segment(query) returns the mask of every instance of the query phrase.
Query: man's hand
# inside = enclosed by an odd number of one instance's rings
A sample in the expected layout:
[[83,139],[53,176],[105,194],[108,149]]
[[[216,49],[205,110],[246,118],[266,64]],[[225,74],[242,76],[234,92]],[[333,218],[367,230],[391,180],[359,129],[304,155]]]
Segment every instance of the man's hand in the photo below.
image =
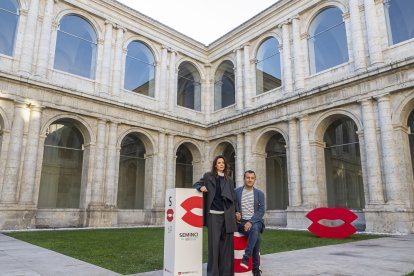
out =
[[207,188],[205,186],[201,186],[199,190],[204,193],[204,192],[208,192]]
[[250,230],[252,226],[252,223],[250,222],[246,222],[246,224],[244,226],[244,231],[246,231],[246,232]]
[[240,212],[236,212],[235,214],[236,218],[236,220],[239,224],[241,220],[241,216]]

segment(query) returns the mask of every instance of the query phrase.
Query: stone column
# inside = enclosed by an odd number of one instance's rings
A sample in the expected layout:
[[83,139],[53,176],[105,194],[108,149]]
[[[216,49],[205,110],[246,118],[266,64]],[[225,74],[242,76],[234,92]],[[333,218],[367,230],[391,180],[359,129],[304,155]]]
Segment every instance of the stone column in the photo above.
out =
[[302,195],[302,201],[304,206],[311,208],[316,207],[318,203],[318,193],[317,186],[314,179],[312,169],[312,164],[314,164],[314,160],[312,160],[309,138],[308,137],[308,116],[303,116],[299,118],[300,138],[300,161],[301,173]]
[[252,107],[252,102],[253,98],[255,95],[255,90],[253,90],[252,85],[252,79],[250,60],[250,46],[251,45],[247,44],[243,46],[244,56],[244,84],[243,82],[244,90],[244,105],[247,109]]
[[300,206],[302,202],[301,188],[300,177],[299,156],[298,147],[299,149],[298,141],[297,122],[296,118],[289,120],[288,125],[288,130],[289,136],[288,145],[289,167],[289,174],[288,172],[289,179],[289,196],[290,196],[289,200],[290,206]]
[[104,203],[110,206],[116,206],[117,200],[116,194],[118,181],[115,176],[116,172],[117,163],[119,163],[119,158],[117,158],[117,146],[116,148],[117,140],[117,132],[118,124],[115,122],[110,122],[109,127],[108,141],[106,161],[105,182],[105,196]]
[[361,102],[362,110],[362,115],[364,130],[364,149],[367,161],[366,166],[368,186],[368,190],[369,200],[368,204],[384,204],[384,194],[382,182],[381,177],[381,167],[380,163],[375,121],[375,117],[373,109],[373,104],[371,99],[366,99]]
[[300,28],[300,23],[299,16],[295,16],[292,20],[292,36],[294,53],[291,55],[294,61],[294,69],[295,75],[294,77],[295,89],[301,90],[304,89],[304,72],[303,68],[304,68],[303,54],[301,45]]
[[160,109],[162,110],[166,110],[167,108],[167,102],[168,90],[167,92],[168,86],[168,76],[167,72],[168,62],[168,51],[167,47],[164,45],[162,46],[161,65],[160,87],[159,89],[158,98],[160,105]]
[[282,63],[283,67],[282,84],[284,81],[285,92],[290,92],[293,90],[292,75],[291,56],[289,27],[290,23],[286,21],[286,22],[282,23],[281,25],[282,31],[283,47],[282,56],[283,56]]
[[236,157],[236,169],[237,167],[236,174],[236,182],[237,186],[242,186],[244,182],[243,176],[244,170],[244,144],[244,137],[243,133],[241,133],[237,134],[236,154],[235,159]]
[[105,160],[105,148],[106,126],[106,120],[98,119],[97,135],[96,140],[96,146],[94,164],[94,175],[91,195],[91,205],[98,205],[102,204],[103,196],[102,198],[103,179],[103,175]]
[[23,37],[22,50],[20,58],[20,66],[19,70],[23,73],[32,74],[32,67],[36,37],[37,21],[39,13],[39,0],[31,0],[27,18],[26,23],[25,29]]
[[249,129],[246,133],[245,131],[244,140],[245,145],[244,160],[245,164],[244,168],[246,168],[243,170],[255,170],[255,166],[253,166],[252,161],[253,159],[252,154],[253,156],[252,147],[252,135],[250,130]]
[[125,29],[119,26],[117,26],[116,36],[115,51],[113,64],[114,64],[113,68],[112,83],[112,95],[117,96],[120,92],[122,88],[121,86],[122,82],[121,77],[122,79],[122,70],[123,48],[123,40],[124,34],[126,31]]
[[206,123],[210,123],[210,117],[212,110],[212,104],[211,106],[213,95],[212,86],[213,80],[211,80],[211,64],[205,64],[205,75],[206,77],[203,82],[202,89],[202,111],[204,114],[205,119]]
[[47,77],[48,66],[49,62],[50,48],[51,36],[52,30],[53,12],[54,4],[55,0],[47,0],[45,9],[44,14],[41,32],[39,44],[38,54],[37,61],[36,74],[42,77]]
[[109,88],[111,76],[111,72],[112,48],[112,33],[114,25],[115,24],[111,22],[107,20],[105,22],[105,33],[103,45],[103,54],[101,77],[100,81],[101,85],[100,93],[107,93],[109,92]]
[[26,105],[22,103],[15,103],[14,110],[14,114],[12,126],[10,136],[10,140],[5,170],[5,174],[3,180],[3,187],[1,193],[1,203],[16,203],[16,195],[21,162],[21,156],[22,150],[25,121]]
[[361,15],[359,9],[359,0],[349,0],[350,17],[351,31],[351,36],[352,36],[351,40],[353,47],[354,67],[356,71],[366,68],[365,56],[363,36],[362,29],[361,19]]
[[174,180],[175,174],[175,159],[176,157],[174,151],[174,146],[173,141],[174,143],[174,137],[172,134],[168,134],[167,137],[167,154],[166,159],[167,157],[166,165],[167,163],[166,174],[166,187],[167,189],[176,187],[175,186],[175,178]]
[[169,78],[168,101],[169,99],[168,109],[171,113],[173,111],[174,107],[176,104],[176,92],[177,94],[176,87],[176,80],[177,82],[176,75],[176,58],[177,52],[173,51],[171,51],[170,58],[170,63],[169,67],[170,71]]
[[155,165],[156,167],[156,178],[154,183],[153,196],[155,204],[155,209],[160,209],[163,207],[165,194],[167,188],[165,174],[167,172],[166,165],[166,146],[165,148],[166,134],[163,132],[159,132],[158,137],[158,146],[157,161]]
[[22,175],[20,193],[20,204],[26,204],[30,205],[34,204],[33,198],[33,194],[35,185],[37,164],[39,145],[42,112],[42,108],[37,106],[31,106],[28,134],[25,153],[24,157]]
[[376,11],[376,7],[375,0],[364,0],[365,23],[366,25],[367,37],[369,56],[370,65],[381,64],[383,63],[383,58],[380,40],[381,35],[379,29],[378,25],[379,25],[378,19]]
[[243,78],[242,80],[243,75],[242,64],[241,49],[239,48],[234,51],[236,54],[236,65],[235,69],[236,79],[236,109],[238,110],[242,110],[243,108]]
[[394,132],[391,118],[392,111],[389,93],[388,94],[378,97],[378,104],[379,120],[381,143],[381,149],[385,182],[386,200],[388,204],[393,204],[397,205],[402,204],[402,197],[403,189],[400,177],[397,154],[394,136]]

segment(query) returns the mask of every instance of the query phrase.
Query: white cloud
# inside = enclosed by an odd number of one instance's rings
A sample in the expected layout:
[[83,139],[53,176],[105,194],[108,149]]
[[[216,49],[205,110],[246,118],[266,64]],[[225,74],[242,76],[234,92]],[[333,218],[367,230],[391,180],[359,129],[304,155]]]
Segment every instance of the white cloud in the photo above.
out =
[[207,1],[203,0],[177,0],[173,1],[163,0],[116,0],[174,29],[192,38],[205,44],[209,44],[273,4],[279,0],[211,0]]

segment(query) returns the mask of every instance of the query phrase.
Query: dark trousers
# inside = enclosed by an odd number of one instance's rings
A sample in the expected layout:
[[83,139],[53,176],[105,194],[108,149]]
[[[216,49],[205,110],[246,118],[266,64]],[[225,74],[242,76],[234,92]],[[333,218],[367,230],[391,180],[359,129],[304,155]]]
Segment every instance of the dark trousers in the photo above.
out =
[[224,215],[216,214],[208,214],[208,255],[207,276],[234,276],[234,247],[233,233],[226,233]]
[[260,247],[261,239],[260,235],[262,228],[262,223],[258,222],[253,224],[249,231],[244,231],[244,225],[248,222],[247,220],[243,220],[239,226],[239,232],[248,237],[248,240],[244,256],[248,257],[252,256],[253,268],[253,270],[259,268],[260,264],[260,257],[259,259]]

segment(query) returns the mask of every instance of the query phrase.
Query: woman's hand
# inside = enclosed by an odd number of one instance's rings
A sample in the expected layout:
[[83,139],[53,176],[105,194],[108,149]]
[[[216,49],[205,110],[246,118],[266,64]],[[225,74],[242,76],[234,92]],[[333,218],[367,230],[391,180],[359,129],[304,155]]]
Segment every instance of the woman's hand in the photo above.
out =
[[205,186],[201,186],[199,190],[204,193],[209,191],[207,189]]

